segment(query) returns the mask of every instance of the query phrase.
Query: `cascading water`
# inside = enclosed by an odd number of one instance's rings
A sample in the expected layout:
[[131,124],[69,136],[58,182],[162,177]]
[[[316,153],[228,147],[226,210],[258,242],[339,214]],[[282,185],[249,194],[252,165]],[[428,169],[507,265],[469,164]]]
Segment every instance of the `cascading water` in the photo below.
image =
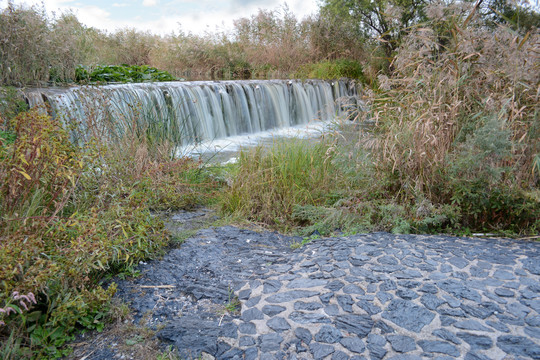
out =
[[142,129],[155,136],[164,136],[178,145],[196,144],[202,142],[306,124],[317,120],[325,122],[333,119],[358,106],[357,90],[353,82],[342,80],[333,82],[318,80],[301,81],[293,80],[250,80],[244,81],[196,82],[177,82],[122,84],[99,86],[82,86],[63,89],[36,89],[26,93],[31,106],[49,104],[53,116],[60,116],[67,122],[75,121],[78,125],[74,140],[83,140],[90,133],[113,138],[132,130]]

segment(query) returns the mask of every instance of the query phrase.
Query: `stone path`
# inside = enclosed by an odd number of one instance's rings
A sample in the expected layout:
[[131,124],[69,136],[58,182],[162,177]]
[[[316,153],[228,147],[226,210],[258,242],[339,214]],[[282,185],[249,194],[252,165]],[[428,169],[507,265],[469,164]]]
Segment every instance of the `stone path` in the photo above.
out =
[[[290,243],[300,240],[273,233],[259,233],[230,227],[204,229],[159,261],[142,265],[144,275],[132,281],[119,283],[119,295],[130,302],[141,318],[146,315],[147,323],[158,330],[158,338],[177,347],[183,358],[227,359],[540,359],[540,242],[497,239],[472,239],[441,236],[399,235],[376,233],[315,240],[299,249],[291,250]],[[239,311],[235,314],[224,311],[224,305],[233,303],[236,296],[240,301]]]

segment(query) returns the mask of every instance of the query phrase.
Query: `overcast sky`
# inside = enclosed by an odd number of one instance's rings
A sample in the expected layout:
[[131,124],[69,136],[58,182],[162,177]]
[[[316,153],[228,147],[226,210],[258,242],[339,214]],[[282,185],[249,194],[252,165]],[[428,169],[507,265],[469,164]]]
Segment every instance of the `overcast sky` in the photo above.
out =
[[[299,20],[306,16],[317,12],[318,6],[318,0],[179,0],[13,0],[15,4],[44,4],[47,11],[59,13],[72,9],[80,21],[86,25],[110,31],[126,27],[131,27],[142,30],[148,30],[155,34],[166,34],[180,29],[187,33],[202,34],[206,31],[213,32],[217,29],[224,30],[232,28],[233,20],[242,17],[248,17],[257,13],[259,9],[268,9],[272,10],[281,9],[285,2]],[[8,0],[0,0],[0,8],[5,8]]]

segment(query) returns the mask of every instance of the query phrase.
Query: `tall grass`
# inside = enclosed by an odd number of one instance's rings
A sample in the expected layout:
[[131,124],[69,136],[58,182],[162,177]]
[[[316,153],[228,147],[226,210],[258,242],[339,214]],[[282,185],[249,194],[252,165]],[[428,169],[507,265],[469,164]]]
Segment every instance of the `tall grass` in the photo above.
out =
[[537,85],[540,79],[537,50],[540,34],[531,32],[522,35],[503,25],[493,31],[485,27],[476,15],[473,6],[462,12],[464,4],[460,4],[459,9],[435,4],[427,9],[431,20],[426,26],[414,30],[404,40],[393,62],[393,74],[379,77],[380,89],[371,96],[373,118],[377,121],[377,135],[364,143],[372,150],[376,172],[385,179],[389,190],[402,201],[414,203],[424,199],[437,206],[448,204],[459,208],[464,226],[476,229],[510,229],[517,231],[538,228],[539,203],[537,195],[540,176],[534,169],[534,159],[540,151],[539,103]]
[[236,20],[234,29],[230,33],[219,32],[200,35],[185,33],[179,29],[173,33],[161,36],[128,28],[109,33],[82,25],[74,14],[66,13],[56,17],[49,17],[43,7],[28,7],[9,3],[6,8],[0,10],[0,85],[20,86],[72,82],[76,79],[75,72],[78,65],[83,65],[90,70],[99,65],[147,65],[168,71],[175,77],[193,80],[210,79],[289,78],[302,64],[345,58],[358,61],[365,61],[363,39],[354,37],[343,24],[337,27],[327,18],[321,15],[299,21],[286,6],[275,10],[263,10],[249,18],[241,18]]
[[342,197],[351,188],[351,183],[334,161],[335,153],[332,144],[312,144],[307,141],[278,141],[269,148],[259,147],[243,151],[240,156],[239,169],[229,190],[224,196],[222,202],[223,210],[246,219],[289,231],[298,224],[294,217],[294,210],[296,205],[330,206]]

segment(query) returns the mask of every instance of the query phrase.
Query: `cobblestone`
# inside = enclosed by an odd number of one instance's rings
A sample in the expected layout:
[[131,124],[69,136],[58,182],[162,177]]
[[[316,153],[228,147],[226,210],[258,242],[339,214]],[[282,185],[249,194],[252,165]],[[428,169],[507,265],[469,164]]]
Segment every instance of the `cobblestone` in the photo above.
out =
[[[290,244],[301,240],[269,232],[261,233],[229,227],[202,230],[162,259],[141,267],[142,276],[131,281],[119,282],[119,296],[129,301],[138,314],[151,313],[151,325],[157,329],[159,339],[176,347],[184,358],[230,359],[418,359],[427,358],[494,359],[525,358],[540,359],[540,243],[505,239],[460,238],[444,236],[402,235],[378,233],[315,240],[293,251]],[[236,296],[240,304],[238,313],[219,311]]]

